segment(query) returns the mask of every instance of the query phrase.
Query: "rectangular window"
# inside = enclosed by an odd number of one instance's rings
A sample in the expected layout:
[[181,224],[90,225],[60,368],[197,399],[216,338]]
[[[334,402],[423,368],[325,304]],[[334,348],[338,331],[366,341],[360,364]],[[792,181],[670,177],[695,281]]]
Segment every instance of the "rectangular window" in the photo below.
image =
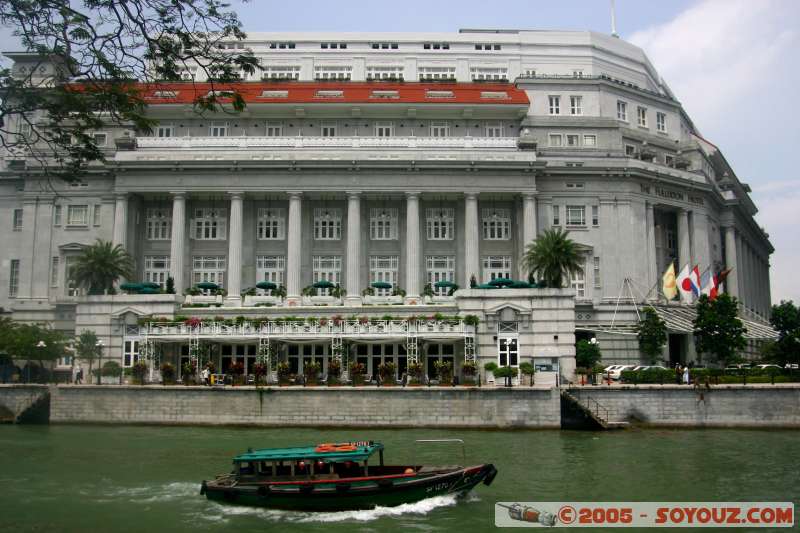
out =
[[419,77],[420,81],[429,80],[437,80],[444,79],[448,80],[455,79],[455,67],[427,67],[423,66],[418,68]]
[[314,213],[314,236],[315,240],[341,240],[341,235],[342,215],[340,209],[315,208]]
[[625,155],[629,157],[635,157],[636,155],[636,149],[635,145],[625,144]]
[[80,295],[80,288],[74,278],[73,269],[78,258],[77,256],[65,256],[65,290],[66,296],[72,297]]
[[299,80],[300,70],[301,70],[300,66],[264,66],[261,75],[262,79]]
[[487,283],[494,279],[501,278],[506,278],[510,279],[512,277],[511,270],[511,256],[486,256],[482,258],[483,274],[483,283]]
[[285,239],[285,228],[286,224],[285,211],[283,208],[258,208],[257,237],[260,240],[281,240]]
[[123,367],[132,367],[139,359],[139,340],[125,339],[123,343]]
[[107,147],[107,133],[93,133],[92,137],[94,144],[98,147]]
[[227,209],[218,208],[199,208],[195,210],[195,216],[192,222],[193,229],[192,234],[193,238],[197,240],[226,240],[227,218]]
[[426,256],[426,267],[427,283],[431,285],[435,294],[439,296],[446,296],[450,289],[447,287],[436,287],[436,283],[444,281],[455,282],[455,256],[438,256]]
[[335,137],[337,133],[337,127],[336,123],[333,122],[321,123],[321,137]]
[[368,66],[366,75],[368,80],[404,80],[404,67],[400,66]]
[[471,67],[470,72],[472,81],[483,80],[506,80],[508,77],[508,69],[503,67]]
[[[339,285],[341,276],[341,256],[326,256],[313,256],[312,261],[313,267],[312,282],[326,280]],[[330,289],[318,289],[318,295],[328,295]]]
[[93,207],[93,225],[95,226],[99,226],[101,221],[101,211],[102,207],[101,204],[95,204]]
[[661,112],[656,112],[656,121],[657,131],[664,133],[667,131],[666,124],[666,114]]
[[618,120],[628,122],[627,115],[627,103],[623,101],[617,101],[617,116]]
[[570,111],[571,115],[582,115],[582,96],[570,96]]
[[503,128],[501,124],[490,123],[485,126],[485,137],[496,138],[503,137]]
[[284,285],[285,260],[285,256],[279,255],[256,255],[257,281],[269,281],[274,283],[279,286]]
[[555,226],[559,226],[560,224],[560,208],[557,204],[552,206],[553,218],[553,225]]
[[213,256],[193,256],[192,273],[192,281],[193,285],[203,282],[208,282],[216,284],[221,287],[224,287],[226,266],[226,256],[222,255],[215,255]]
[[173,137],[175,136],[175,129],[174,125],[170,123],[164,124],[159,124],[156,129],[155,134],[156,132],[156,137],[162,138]]
[[575,289],[576,293],[576,298],[581,299],[586,297],[585,274],[582,268],[571,275],[570,282],[571,288]]
[[62,223],[62,206],[60,205],[54,205],[53,208],[53,225],[56,226],[60,226]]
[[60,256],[54,256],[51,258],[50,279],[50,283],[51,287],[58,287],[59,274]]
[[510,240],[510,235],[511,214],[509,209],[483,209],[482,216],[483,240]]
[[372,208],[370,211],[370,236],[371,240],[393,240],[398,238],[398,210],[395,208]]
[[567,134],[566,137],[566,145],[569,147],[578,147],[580,142],[580,136],[576,134]]
[[566,208],[566,222],[567,226],[586,226],[585,211],[585,206],[581,206],[568,205]]
[[9,290],[8,294],[9,298],[13,298],[17,296],[19,287],[20,265],[20,259],[10,259],[9,286]]
[[333,80],[350,80],[352,68],[351,66],[315,66],[314,71],[315,79],[320,80],[330,79]]
[[600,257],[593,257],[593,268],[594,288],[599,289],[601,288],[601,282],[600,261]]
[[145,214],[145,218],[146,236],[147,240],[169,240],[171,237],[171,210],[168,208],[147,208]]
[[434,208],[432,209],[426,209],[426,231],[428,240],[454,240],[454,232],[455,210],[452,208]]
[[549,101],[549,115],[560,115],[560,96],[552,96],[552,95],[548,97]]
[[599,226],[599,207],[595,205],[591,207],[592,213],[592,225],[595,226]]
[[552,147],[562,147],[563,145],[563,136],[560,134],[549,134],[549,146]]
[[[389,256],[370,256],[370,284],[377,282],[385,282],[391,284],[394,289],[397,285],[398,279],[398,273],[399,257],[393,255]],[[375,294],[379,296],[388,296],[392,294],[392,289],[385,289],[375,288]]]
[[669,166],[670,167],[674,167],[674,156],[668,155],[665,154],[664,159],[665,165]]
[[209,127],[209,137],[225,137],[229,135],[229,123],[225,122],[212,122]]
[[160,285],[162,289],[166,289],[166,281],[170,274],[170,255],[151,255],[149,256],[145,256],[144,277],[146,282],[156,283]]
[[12,223],[13,231],[21,231],[23,226],[23,209],[14,209],[13,214],[13,219]]
[[266,136],[271,137],[279,137],[283,136],[282,123],[278,122],[266,122]]
[[430,137],[449,137],[449,124],[446,122],[431,122],[430,127]]
[[67,212],[67,226],[88,226],[88,205],[69,205]]
[[596,135],[584,135],[583,138],[583,143],[584,147],[595,147],[597,144],[597,140]]
[[647,127],[647,108],[639,106],[637,109],[637,120],[638,126],[643,127]]
[[393,122],[375,122],[375,137],[390,137],[394,136],[394,126]]

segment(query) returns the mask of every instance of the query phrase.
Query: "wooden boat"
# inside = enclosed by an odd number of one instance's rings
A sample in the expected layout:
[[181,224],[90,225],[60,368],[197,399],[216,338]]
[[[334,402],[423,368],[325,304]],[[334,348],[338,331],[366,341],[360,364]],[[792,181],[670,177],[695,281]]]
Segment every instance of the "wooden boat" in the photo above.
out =
[[[327,511],[370,509],[380,506],[395,506],[441,495],[452,494],[463,496],[479,483],[490,485],[497,474],[496,468],[490,463],[466,467],[460,466],[383,465],[384,446],[379,442],[365,441],[299,447],[250,450],[233,458],[234,470],[202,483],[201,491],[208,499],[228,503],[288,510]],[[369,465],[369,458],[378,453],[378,464]]]

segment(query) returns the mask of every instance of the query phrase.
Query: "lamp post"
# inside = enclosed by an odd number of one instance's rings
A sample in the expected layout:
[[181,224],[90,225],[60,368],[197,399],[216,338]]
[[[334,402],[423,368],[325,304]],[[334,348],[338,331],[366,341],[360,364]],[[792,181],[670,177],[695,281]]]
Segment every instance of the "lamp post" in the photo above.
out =
[[103,350],[104,344],[102,340],[98,339],[95,346],[99,355],[98,376],[97,381],[97,385],[101,385],[102,367],[102,362]]
[[[39,350],[46,348],[47,346],[45,342],[46,341],[41,340],[36,344],[36,348],[41,349]],[[28,375],[27,377],[27,381],[29,384],[30,380],[30,360],[26,366]]]

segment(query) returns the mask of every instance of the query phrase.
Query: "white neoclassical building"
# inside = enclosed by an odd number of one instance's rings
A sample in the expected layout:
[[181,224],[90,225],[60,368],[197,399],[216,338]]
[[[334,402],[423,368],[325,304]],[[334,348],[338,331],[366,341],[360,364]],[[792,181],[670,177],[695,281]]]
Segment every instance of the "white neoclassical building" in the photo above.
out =
[[[669,263],[715,273],[732,267],[724,290],[738,297],[752,341],[770,334],[761,327],[770,309],[769,237],[757,223],[748,185],[740,180],[719,149],[703,137],[640,48],[619,39],[591,32],[463,30],[455,34],[256,33],[228,47],[252,49],[264,69],[236,84],[248,104],[244,112],[198,115],[191,104],[198,95],[230,89],[206,83],[192,68],[184,72],[185,82],[142,87],[157,126],[149,137],[112,123],[94,134],[108,159],[75,184],[53,183],[40,179],[23,154],[6,154],[0,176],[0,219],[7,220],[1,242],[0,307],[17,320],[46,322],[69,333],[92,329],[105,339],[109,357],[128,367],[139,357],[176,361],[211,356],[221,368],[242,357],[248,366],[264,355],[287,360],[298,373],[308,359],[357,358],[373,373],[381,361],[393,360],[401,370],[416,359],[432,372],[434,361],[474,359],[516,365],[525,359],[569,377],[573,370],[575,337],[597,337],[608,361],[639,361],[633,329],[642,301],[658,301],[661,275]],[[97,237],[123,245],[136,260],[136,281],[166,286],[171,277],[178,294],[83,295],[70,278],[70,263]],[[500,278],[528,280],[521,259],[526,245],[545,229],[563,227],[580,246],[585,268],[564,289],[470,288]],[[695,356],[689,332],[692,309],[675,304],[658,307],[671,328],[665,362],[685,361]],[[17,74],[50,73],[34,54],[8,52]],[[183,324],[190,317],[204,319],[202,327]],[[303,324],[282,319],[288,316],[314,319]]]

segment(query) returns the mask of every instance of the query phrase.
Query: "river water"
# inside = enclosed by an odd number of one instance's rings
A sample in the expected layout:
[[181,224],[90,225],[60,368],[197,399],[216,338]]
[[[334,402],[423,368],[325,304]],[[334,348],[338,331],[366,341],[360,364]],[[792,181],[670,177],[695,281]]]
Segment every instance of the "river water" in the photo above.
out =
[[[267,429],[117,426],[6,426],[0,428],[0,531],[101,532],[164,531],[323,531],[327,532],[456,531],[460,533],[494,530],[494,501],[800,501],[800,475],[796,464],[800,453],[800,431],[710,430],[631,430],[611,432],[531,431],[357,430]],[[249,447],[271,447],[346,440],[378,440],[386,445],[386,463],[403,463],[417,460],[442,464],[461,463],[461,450],[451,445],[414,445],[413,440],[423,438],[463,438],[467,446],[467,463],[493,462],[500,471],[492,486],[479,485],[467,499],[438,498],[394,509],[318,514],[284,512],[219,505],[199,496],[200,480],[229,470],[231,457]]]

